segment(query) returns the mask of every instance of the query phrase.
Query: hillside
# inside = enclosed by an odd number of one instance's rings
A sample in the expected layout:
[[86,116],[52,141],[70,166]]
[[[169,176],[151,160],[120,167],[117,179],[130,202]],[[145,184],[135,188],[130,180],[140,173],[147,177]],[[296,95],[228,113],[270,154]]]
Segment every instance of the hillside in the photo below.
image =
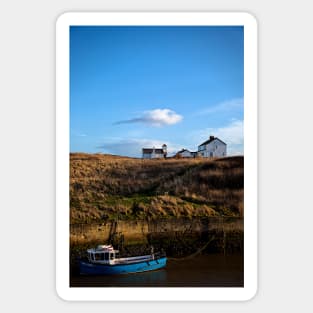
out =
[[149,218],[168,217],[223,216],[243,216],[243,170],[244,157],[233,157],[211,160],[199,158],[193,159],[178,159],[146,160],[99,154],[93,154],[71,153],[70,158],[70,223],[85,223],[103,221],[117,218],[122,219]]

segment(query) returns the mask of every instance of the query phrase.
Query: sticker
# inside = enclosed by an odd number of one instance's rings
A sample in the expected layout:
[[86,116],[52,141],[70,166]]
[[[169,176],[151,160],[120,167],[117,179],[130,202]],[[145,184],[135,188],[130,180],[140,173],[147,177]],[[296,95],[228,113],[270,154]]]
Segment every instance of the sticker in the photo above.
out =
[[64,300],[143,301],[179,301],[250,300],[257,292],[257,22],[249,13],[203,12],[193,13],[157,12],[130,12],[100,13],[65,13],[58,18],[56,26],[56,287],[58,295]]

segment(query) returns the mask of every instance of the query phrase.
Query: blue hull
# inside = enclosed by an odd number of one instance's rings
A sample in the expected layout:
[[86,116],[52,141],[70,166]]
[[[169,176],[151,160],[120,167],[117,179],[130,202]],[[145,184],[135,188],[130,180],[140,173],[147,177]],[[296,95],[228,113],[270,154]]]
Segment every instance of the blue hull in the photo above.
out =
[[148,271],[155,270],[165,267],[167,259],[166,256],[158,259],[129,264],[123,264],[109,265],[97,264],[81,261],[80,264],[80,273],[90,275],[105,275],[122,274],[142,272]]

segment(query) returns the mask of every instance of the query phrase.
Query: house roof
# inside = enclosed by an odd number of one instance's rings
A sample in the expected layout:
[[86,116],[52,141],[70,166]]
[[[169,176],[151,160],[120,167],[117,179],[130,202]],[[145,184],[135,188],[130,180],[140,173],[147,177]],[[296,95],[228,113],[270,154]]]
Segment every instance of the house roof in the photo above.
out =
[[213,140],[218,140],[222,143],[226,145],[227,145],[227,144],[218,138],[216,137],[211,138],[211,136],[208,140],[199,145],[200,146],[208,144],[211,142],[215,141]]
[[187,149],[183,149],[179,151],[175,154],[177,155],[180,154],[184,152],[188,152],[192,155],[197,155],[198,152],[194,152]]
[[185,152],[185,151],[190,152],[188,149],[183,149],[179,151],[178,150],[177,154]]
[[143,148],[142,151],[144,154],[151,154],[153,153],[153,149],[155,153],[158,154],[162,154],[164,153],[163,149],[159,149],[147,148]]

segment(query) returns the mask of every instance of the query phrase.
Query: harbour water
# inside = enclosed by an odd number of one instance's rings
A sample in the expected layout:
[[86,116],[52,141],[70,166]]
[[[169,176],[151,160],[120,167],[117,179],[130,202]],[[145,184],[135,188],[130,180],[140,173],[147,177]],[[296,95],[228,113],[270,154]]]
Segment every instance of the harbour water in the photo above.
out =
[[167,265],[164,269],[142,273],[127,274],[112,276],[85,276],[81,275],[77,272],[73,271],[70,276],[70,287],[244,287],[244,270],[243,254],[232,254],[228,255],[218,254],[208,254],[206,255],[199,255],[193,258],[188,259],[178,258],[169,258]]

